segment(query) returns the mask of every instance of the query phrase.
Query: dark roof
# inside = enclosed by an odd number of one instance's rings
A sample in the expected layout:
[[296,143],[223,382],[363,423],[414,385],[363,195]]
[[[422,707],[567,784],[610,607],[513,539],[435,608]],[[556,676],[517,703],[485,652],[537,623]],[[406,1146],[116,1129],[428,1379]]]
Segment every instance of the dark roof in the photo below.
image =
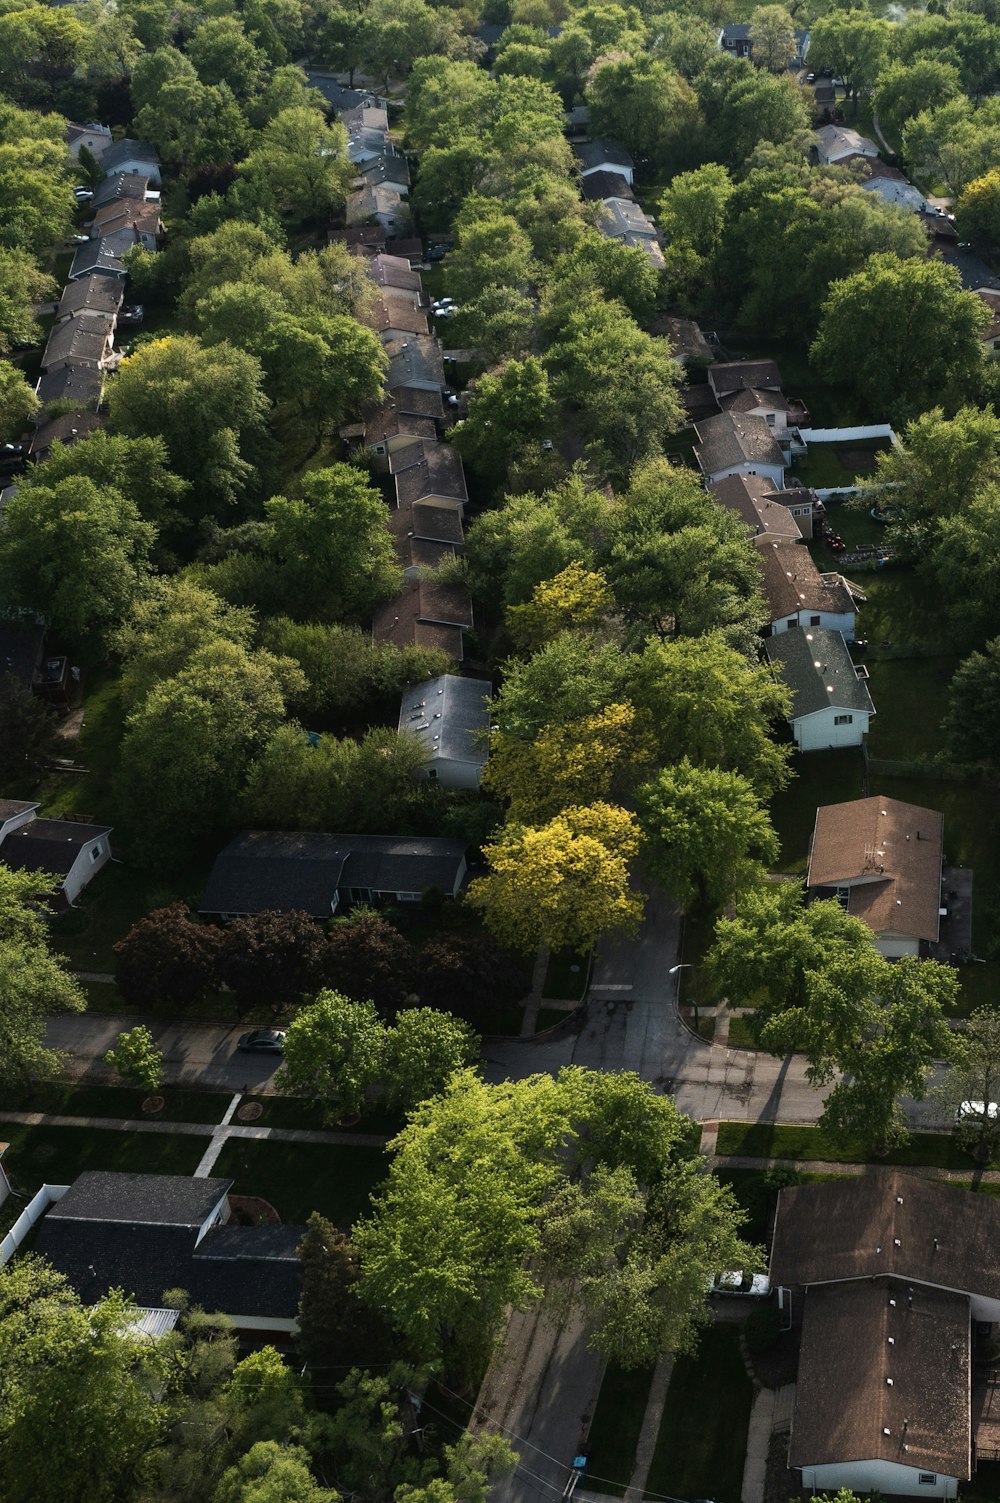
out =
[[575,148],[575,153],[580,163],[583,172],[600,168],[607,164],[633,169],[634,161],[630,153],[621,144],[611,141],[599,140],[581,144]]
[[[846,615],[855,610],[854,598],[842,577],[836,573],[821,573],[807,550],[796,543],[778,539],[762,545],[758,552],[764,591],[771,612],[770,619],[775,622],[800,611]],[[793,520],[786,514],[789,524]]]
[[98,211],[93,220],[95,232],[105,236],[130,227],[143,236],[155,238],[161,232],[160,205],[155,201],[139,201],[128,199],[105,204]]
[[460,584],[449,584],[423,579],[412,582],[407,590],[380,608],[373,619],[373,634],[376,640],[392,642],[399,647],[416,642],[423,646],[436,646],[449,653],[457,661],[461,661],[464,649],[462,631],[473,626],[472,600],[467,588]]
[[620,198],[634,201],[635,194],[627,179],[622,175],[613,171],[599,170],[588,174],[580,180],[580,189],[582,197],[589,201],[601,201],[607,198]]
[[963,288],[969,291],[983,289],[1000,290],[1000,280],[981,259],[970,252],[960,250],[956,247],[949,246],[938,249],[937,254],[948,264],[955,268],[959,273]]
[[427,317],[405,293],[392,295],[393,289],[382,289],[363,320],[375,333],[383,334],[391,329],[405,334],[426,335],[430,332]]
[[101,164],[107,175],[123,164],[133,159],[148,162],[154,167],[159,165],[159,156],[154,146],[147,142],[134,138],[126,138],[108,147],[101,157]]
[[228,1179],[98,1171],[86,1171],[79,1175],[66,1194],[49,1212],[49,1219],[78,1219],[116,1223],[200,1228],[234,1182]]
[[786,507],[776,500],[770,483],[766,477],[753,475],[733,475],[723,479],[712,488],[711,494],[718,503],[737,513],[751,530],[755,538],[766,538],[771,535],[798,540],[803,536],[799,523]]
[[410,171],[406,158],[401,154],[390,150],[384,155],[360,164],[360,171],[365,180],[374,186],[387,183],[401,184],[408,188],[410,184]]
[[0,859],[10,869],[45,872],[60,876],[68,874],[83,847],[92,840],[108,837],[112,828],[56,819],[36,819],[7,837],[0,848]]
[[765,639],[764,646],[771,667],[782,671],[777,675],[792,691],[791,720],[827,709],[875,713],[866,684],[859,678],[841,632],[817,627],[807,629],[795,628]]
[[787,413],[790,405],[788,401],[780,391],[762,389],[754,387],[745,387],[738,391],[727,393],[719,397],[719,404],[722,410],[741,413],[752,412],[759,406]]
[[389,514],[388,521],[390,529],[394,534],[409,533],[421,538],[458,545],[464,544],[464,531],[462,513],[458,508],[429,501],[421,500],[393,509]]
[[308,83],[319,92],[334,108],[339,113],[368,104],[375,104],[379,102],[379,96],[373,92],[345,87],[331,77],[307,70]]
[[67,283],[63,290],[57,312],[57,318],[81,313],[116,314],[122,305],[124,290],[119,280],[96,274],[92,274]]
[[460,455],[449,445],[436,440],[435,442],[419,442],[401,449],[390,455],[390,470],[395,478],[397,506],[405,506],[431,495],[445,496],[464,503],[468,497],[463,465]]
[[64,414],[41,424],[32,437],[29,448],[32,456],[43,459],[56,441],[68,444],[103,428],[103,420],[96,413],[75,412]]
[[749,41],[751,37],[751,26],[747,23],[728,23],[722,27],[722,35],[724,42],[732,44],[738,41]]
[[45,628],[40,624],[22,621],[0,620],[0,672],[13,674],[24,689],[31,689],[36,669],[43,651],[45,640]]
[[201,902],[202,913],[256,913],[272,909],[305,911],[316,917],[328,917],[339,887],[370,888],[379,892],[422,891],[432,886],[453,890],[465,849],[463,842],[436,838],[333,834],[310,832],[244,832],[218,855]]
[[123,258],[134,245],[141,243],[135,230],[127,228],[77,246],[69,274],[70,279],[96,272],[123,277],[127,274]]
[[402,385],[392,388],[391,398],[401,414],[443,420],[444,416],[444,405],[441,391],[434,391]]
[[783,1189],[779,1198],[770,1266],[772,1283],[788,1285],[812,1284],[887,1275],[996,1300],[1000,1297],[1000,1201],[903,1172],[870,1168],[864,1176]]
[[[364,430],[365,442],[370,445],[396,437],[408,436],[416,440],[434,440],[437,436],[437,428],[432,416],[419,416],[400,407],[396,400],[389,398],[380,406],[364,417]],[[419,393],[423,397],[433,397],[434,393]]]
[[0,825],[21,814],[38,808],[38,804],[34,802],[5,798],[0,800]]
[[417,685],[403,692],[398,730],[416,736],[429,760],[436,758],[485,764],[488,758],[488,735],[490,727],[490,683],[447,674]]
[[72,365],[42,376],[36,387],[37,394],[43,406],[55,402],[71,401],[82,410],[87,409],[94,411],[99,407],[103,395],[104,383],[104,371],[92,366]]
[[132,199],[143,200],[148,188],[148,179],[144,174],[117,172],[99,184],[94,193],[92,208],[95,212],[104,205],[115,200]]
[[379,252],[369,259],[366,269],[370,277],[382,287],[394,287],[422,294],[422,279],[420,274],[411,267],[408,258]]
[[718,362],[709,368],[709,382],[719,397],[748,388],[779,391],[782,385],[779,367],[771,360],[757,361]]
[[113,335],[113,314],[95,315],[86,317],[70,319],[54,325],[50,332],[41,360],[41,368],[45,371],[59,361],[69,361],[97,366],[106,358]]
[[695,454],[702,471],[707,475],[745,463],[759,463],[783,468],[785,463],[783,455],[765,418],[751,414],[735,415],[727,411],[697,423],[695,430],[698,441]]
[[394,393],[398,387],[430,382],[443,390],[445,384],[442,354],[437,339],[431,336],[415,335],[406,338],[386,341],[385,347],[390,363],[386,386]]
[[965,1479],[971,1475],[971,1327],[969,1298],[884,1277],[855,1283],[810,1289],[805,1299],[800,1356],[788,1462],[792,1468],[857,1461],[880,1460]]

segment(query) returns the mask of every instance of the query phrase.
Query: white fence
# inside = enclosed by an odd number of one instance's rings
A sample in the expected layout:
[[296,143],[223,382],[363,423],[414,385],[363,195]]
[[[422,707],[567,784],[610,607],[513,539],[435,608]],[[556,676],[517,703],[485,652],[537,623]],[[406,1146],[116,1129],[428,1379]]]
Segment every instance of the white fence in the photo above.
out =
[[824,429],[812,428],[798,428],[804,443],[828,443],[883,439],[889,439],[893,444],[897,442],[895,433],[889,423]]
[[0,1266],[5,1265],[24,1242],[32,1229],[53,1203],[59,1200],[68,1192],[69,1186],[44,1184],[31,1200],[5,1237],[0,1242]]

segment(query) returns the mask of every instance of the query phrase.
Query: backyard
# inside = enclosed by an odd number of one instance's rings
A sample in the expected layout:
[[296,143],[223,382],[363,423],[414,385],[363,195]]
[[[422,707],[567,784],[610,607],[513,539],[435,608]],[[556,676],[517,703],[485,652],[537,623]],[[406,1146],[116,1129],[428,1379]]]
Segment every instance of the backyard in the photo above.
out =
[[871,473],[875,468],[875,456],[891,447],[890,439],[855,439],[833,442],[809,442],[807,454],[793,459],[791,475],[804,485],[822,490],[853,486],[857,476]]
[[647,1481],[648,1495],[664,1494],[684,1498],[713,1499],[715,1503],[740,1503],[748,1427],[754,1392],[740,1352],[737,1326],[728,1324],[707,1326],[702,1332],[696,1354],[677,1358],[668,1392],[661,1427]]

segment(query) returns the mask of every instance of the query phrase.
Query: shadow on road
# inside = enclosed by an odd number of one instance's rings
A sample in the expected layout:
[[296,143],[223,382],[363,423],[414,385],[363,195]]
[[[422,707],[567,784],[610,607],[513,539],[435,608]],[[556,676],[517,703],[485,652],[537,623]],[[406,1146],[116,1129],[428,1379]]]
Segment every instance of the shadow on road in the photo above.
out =
[[773,1122],[777,1121],[777,1113],[786,1077],[792,1061],[792,1055],[787,1055],[783,1058],[780,1068],[770,1092],[762,1107],[758,1120],[762,1121]]

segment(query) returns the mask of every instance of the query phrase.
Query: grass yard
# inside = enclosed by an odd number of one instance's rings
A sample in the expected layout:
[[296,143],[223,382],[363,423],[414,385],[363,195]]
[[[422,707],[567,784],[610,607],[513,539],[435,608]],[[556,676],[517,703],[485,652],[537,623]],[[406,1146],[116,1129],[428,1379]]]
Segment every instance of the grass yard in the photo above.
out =
[[653,1368],[643,1367],[627,1370],[609,1361],[602,1384],[588,1439],[588,1464],[584,1482],[586,1488],[618,1497],[624,1496],[634,1465],[636,1448],[648,1398]]
[[919,762],[930,762],[945,749],[940,725],[947,710],[948,689],[959,659],[954,657],[874,659],[868,664],[870,676],[869,688],[876,711],[869,733],[869,749],[872,757]]
[[[144,1091],[101,1084],[78,1084],[58,1082],[42,1082],[19,1090],[8,1088],[0,1092],[0,1110],[13,1110],[65,1115],[122,1118],[141,1118],[141,1103],[151,1094]],[[205,1092],[164,1087],[161,1092],[167,1105],[157,1119],[207,1124],[219,1123],[232,1097],[232,1093]]]
[[85,1170],[191,1175],[204,1154],[207,1139],[201,1136],[137,1133],[73,1127],[28,1127],[4,1123],[3,1138],[10,1144],[4,1156],[4,1166],[15,1187],[22,1193],[33,1194],[43,1183],[70,1184]]
[[785,790],[776,794],[772,802],[771,815],[781,846],[779,865],[782,872],[805,875],[810,839],[814,825],[816,809],[822,804],[836,803],[861,797],[863,792],[864,766],[861,749],[840,750],[793,755],[791,765],[795,775]]
[[229,1139],[218,1159],[212,1174],[233,1179],[235,1194],[260,1196],[273,1205],[285,1222],[303,1224],[314,1209],[345,1230],[367,1211],[373,1189],[386,1177],[388,1158],[382,1149],[297,1143],[293,1145],[243,1139]]
[[858,475],[870,473],[874,466],[874,456],[890,447],[889,439],[859,439],[833,442],[810,442],[807,454],[794,459],[791,472],[802,484],[819,489],[827,489],[854,486]]
[[550,956],[542,994],[546,998],[553,1000],[579,1001],[583,994],[588,974],[588,956],[574,952],[557,952]]
[[759,1046],[753,1036],[750,1026],[750,1019],[743,1015],[737,1015],[729,1018],[728,1045],[731,1048],[749,1050],[757,1050]]
[[275,1095],[245,1097],[258,1103],[265,1108],[259,1124],[269,1127],[312,1130],[323,1130],[391,1137],[396,1135],[404,1126],[404,1119],[378,1107],[368,1108],[357,1123],[350,1127],[341,1127],[326,1115],[320,1103],[292,1097]]
[[649,1495],[665,1494],[682,1498],[711,1498],[717,1503],[740,1503],[747,1433],[754,1391],[741,1359],[735,1326],[707,1326],[702,1333],[696,1355],[678,1358],[673,1373],[647,1484]]
[[[53,948],[67,957],[75,969],[100,973],[113,973],[115,969],[114,943],[152,909],[181,898],[195,908],[211,867],[208,859],[182,874],[169,886],[165,886],[162,879],[148,876],[142,871],[121,861],[109,863],[84,892],[75,908],[55,918],[52,924]],[[116,998],[103,996],[105,1002],[114,1002]],[[218,1016],[217,1006],[207,1016]]]
[[[834,1145],[818,1127],[783,1126],[767,1123],[723,1122],[719,1127],[716,1152],[721,1156],[741,1156],[835,1163],[867,1163],[871,1156],[861,1144],[848,1147]],[[877,1162],[897,1166],[970,1170],[976,1166],[972,1157],[961,1149],[956,1138],[950,1133],[921,1133],[914,1133],[909,1143],[891,1151]]]

